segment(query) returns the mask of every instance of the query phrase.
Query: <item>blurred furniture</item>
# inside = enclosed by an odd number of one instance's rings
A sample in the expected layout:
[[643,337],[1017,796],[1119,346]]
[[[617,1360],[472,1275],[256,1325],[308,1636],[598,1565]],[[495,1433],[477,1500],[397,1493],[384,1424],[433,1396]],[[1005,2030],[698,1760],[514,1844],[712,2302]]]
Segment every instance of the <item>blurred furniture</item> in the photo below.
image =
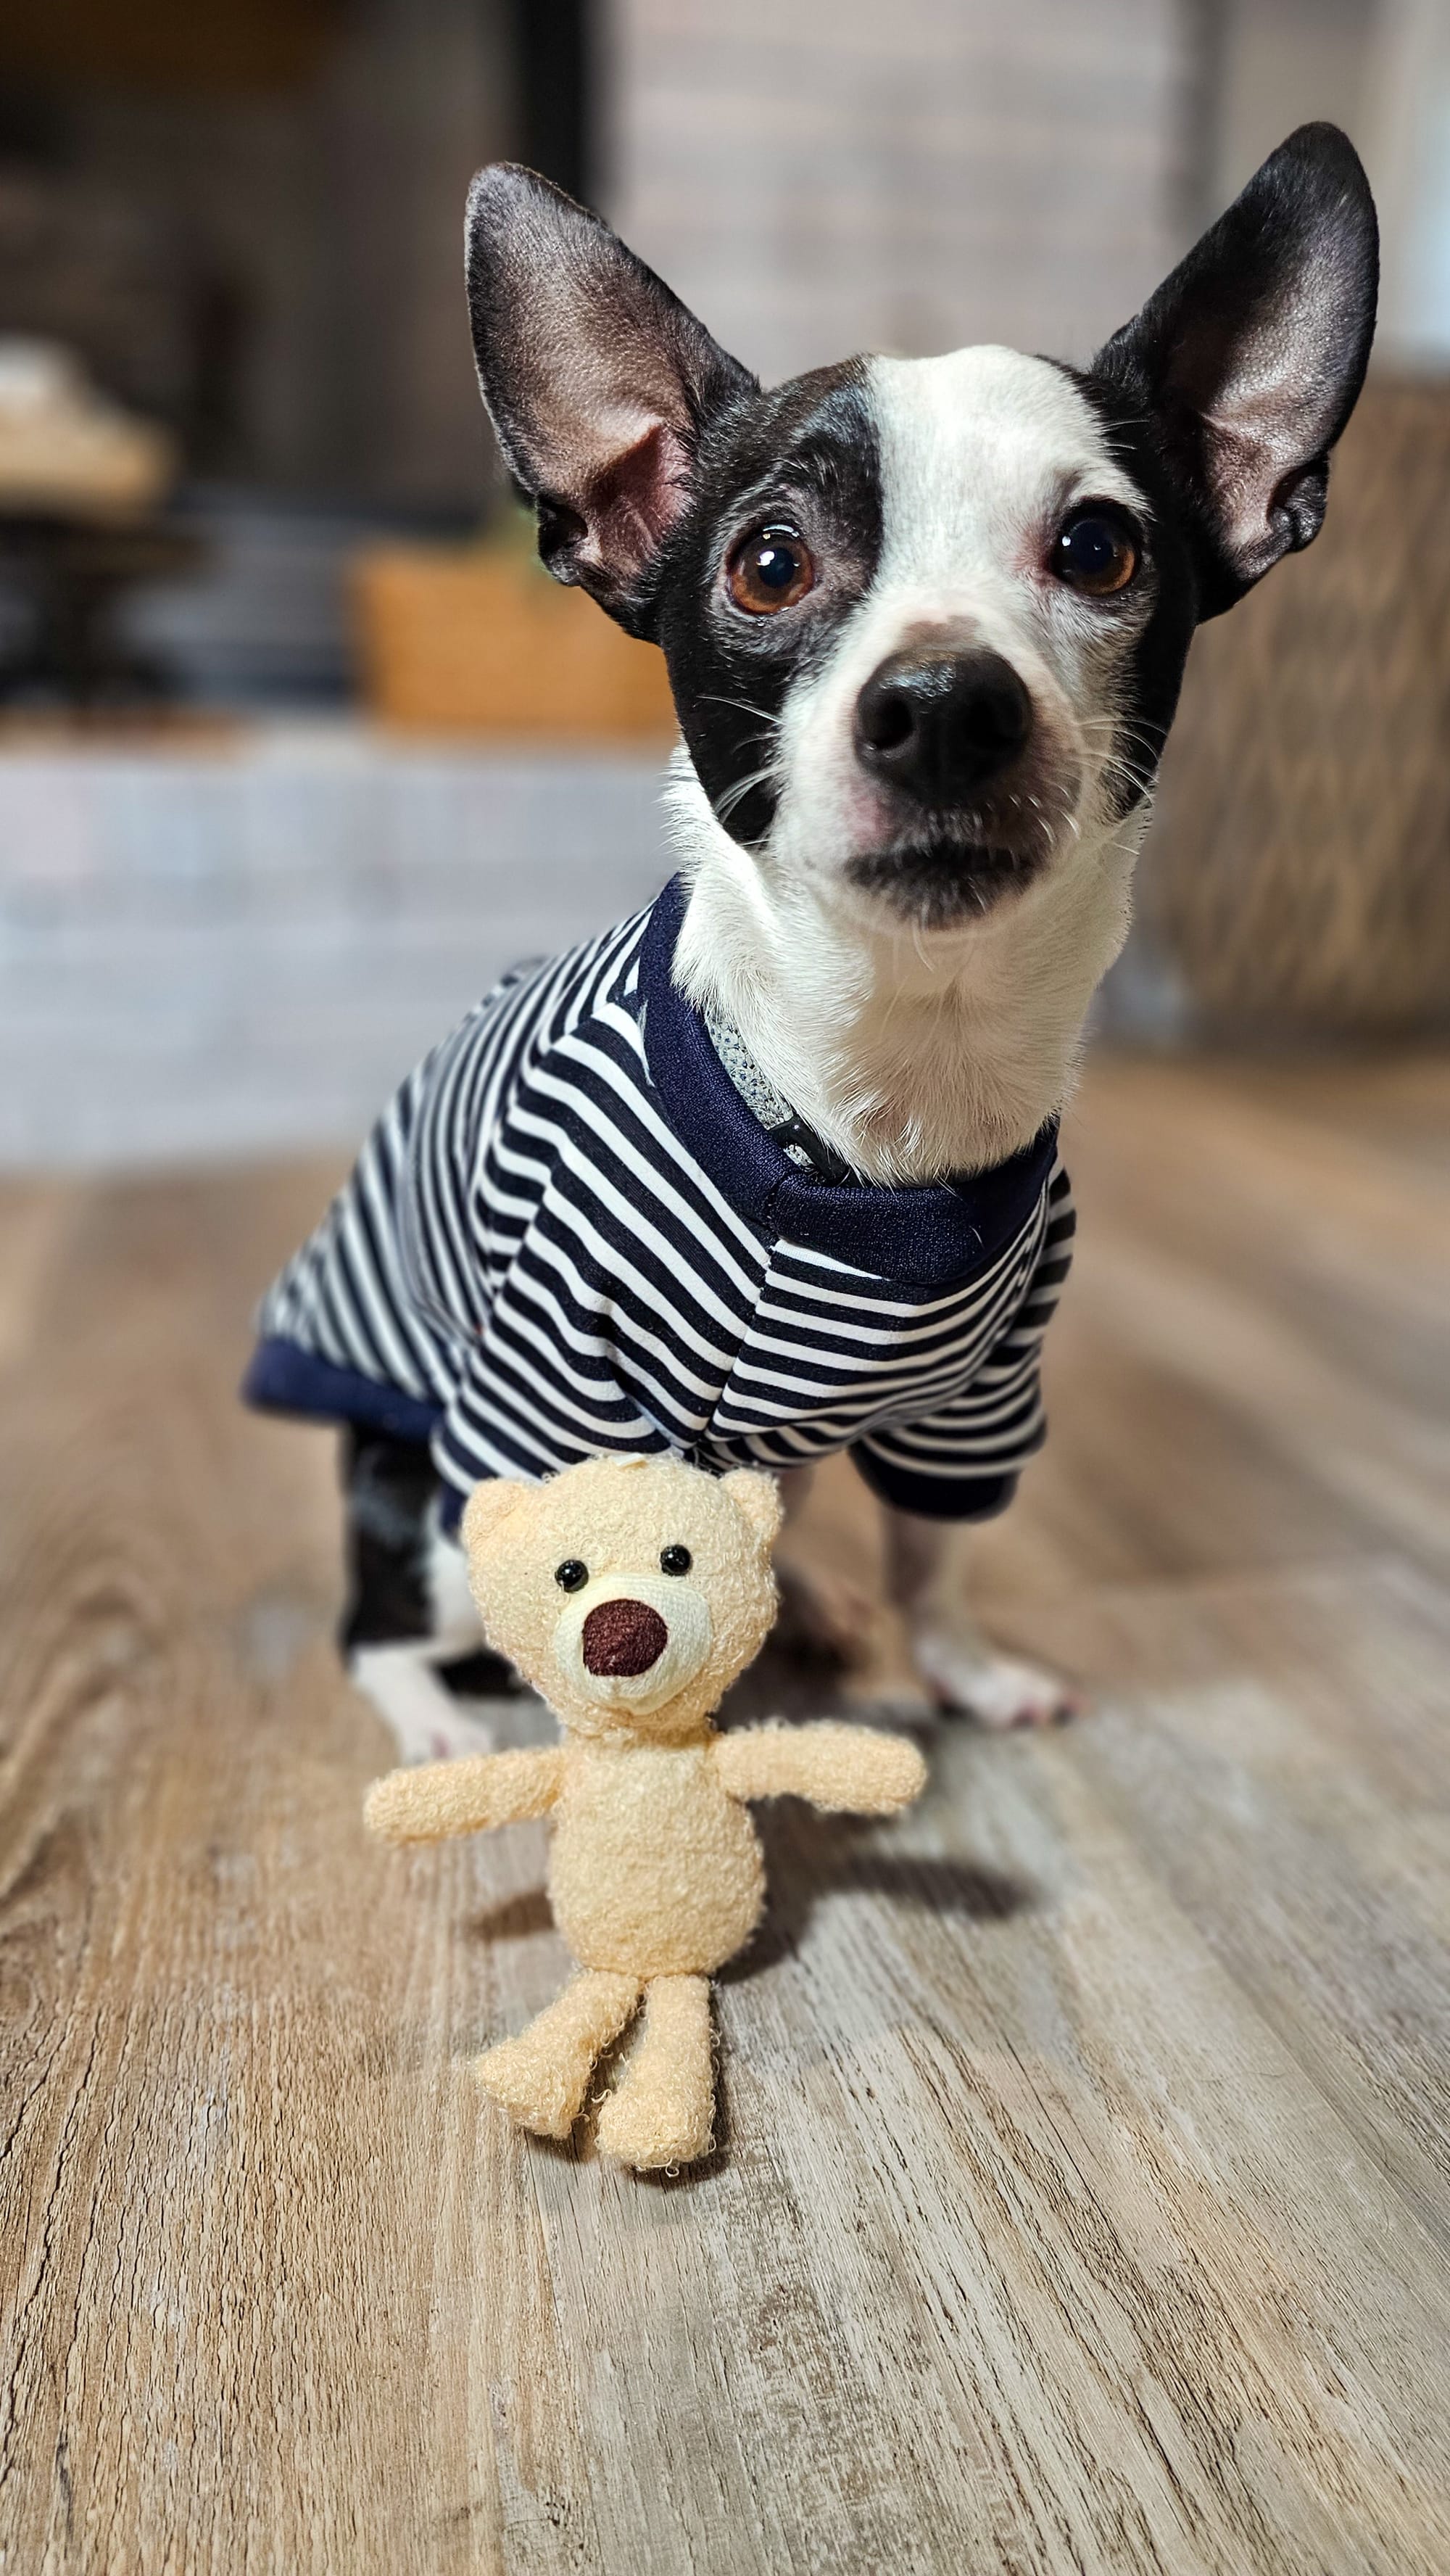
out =
[[174,670],[166,658],[126,636],[121,611],[138,586],[174,581],[199,563],[204,551],[196,537],[159,522],[118,522],[35,513],[15,514],[0,506],[0,581],[13,593],[20,639],[0,655],[0,704],[97,710],[163,700],[175,692]]
[[175,471],[174,443],[159,426],[132,416],[92,386],[73,351],[56,343],[0,336],[0,509],[11,515],[23,510],[101,517],[142,512],[158,503]]
[[231,381],[241,318],[198,230],[145,194],[74,169],[0,160],[0,331],[8,341],[38,343],[68,353],[105,398],[146,423],[163,423],[190,463],[224,445],[235,391]]
[[373,509],[309,495],[272,493],[233,481],[188,483],[168,510],[168,524],[193,534],[205,549],[204,569],[181,583],[150,586],[128,617],[128,631],[175,664],[187,697],[209,707],[341,711],[354,705],[357,694],[356,621],[351,600],[351,566],[360,544],[451,536],[455,530],[384,519]]
[[1205,1018],[1218,1024],[1278,1031],[1371,1032],[1408,1028],[1450,1012],[1450,385],[1371,382],[1335,460],[1326,530],[1301,561],[1289,561],[1228,616],[1207,626],[1196,642],[1142,879],[1143,916]]
[[166,661],[125,638],[117,614],[120,603],[140,584],[175,579],[201,559],[197,538],[169,528],[153,515],[174,471],[174,445],[164,430],[131,416],[91,386],[73,352],[47,343],[0,337],[0,581],[10,593],[16,639],[0,657],[0,701],[95,707],[163,697],[171,685]]
[[656,647],[629,638],[583,592],[556,584],[520,543],[510,541],[455,549],[382,546],[359,554],[353,577],[363,686],[367,708],[391,724],[419,730],[557,741],[666,742],[676,726],[662,657]]

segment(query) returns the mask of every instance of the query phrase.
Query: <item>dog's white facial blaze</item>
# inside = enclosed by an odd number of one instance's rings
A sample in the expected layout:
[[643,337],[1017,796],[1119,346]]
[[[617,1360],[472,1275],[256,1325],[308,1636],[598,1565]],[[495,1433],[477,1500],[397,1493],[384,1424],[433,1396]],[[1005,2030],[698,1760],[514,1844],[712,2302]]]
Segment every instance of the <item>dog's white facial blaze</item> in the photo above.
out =
[[1025,833],[1038,832],[1052,859],[1065,862],[1108,811],[1099,791],[1113,755],[1116,680],[1142,619],[1131,605],[1116,601],[1110,611],[1070,590],[1044,568],[1052,538],[1075,503],[1110,500],[1141,517],[1144,501],[1116,461],[1089,404],[1061,369],[1004,348],[981,347],[930,360],[872,359],[867,372],[880,455],[882,546],[876,574],[821,671],[791,690],[782,713],[777,771],[782,787],[769,852],[784,872],[807,879],[851,910],[880,911],[879,897],[854,894],[845,872],[850,859],[886,847],[907,828],[898,803],[863,767],[854,745],[855,714],[861,690],[891,653],[922,636],[967,637],[1002,657],[1024,683],[1033,707],[1033,737],[1007,801]]

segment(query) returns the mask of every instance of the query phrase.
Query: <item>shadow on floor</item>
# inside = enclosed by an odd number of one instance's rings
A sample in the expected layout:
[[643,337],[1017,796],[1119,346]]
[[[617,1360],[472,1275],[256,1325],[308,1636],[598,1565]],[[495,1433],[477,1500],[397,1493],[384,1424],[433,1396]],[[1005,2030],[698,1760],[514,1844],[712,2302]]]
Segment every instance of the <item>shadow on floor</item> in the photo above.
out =
[[799,1949],[817,1901],[830,1894],[855,1892],[883,1897],[910,1909],[972,1921],[1001,1921],[1031,1905],[1035,1891],[983,1862],[885,1849],[876,1838],[878,1829],[863,1821],[818,1814],[801,1800],[785,1799],[754,1811],[765,1860],[768,1897],[761,1927],[747,1949],[720,1971],[722,1981],[737,1982],[777,1963]]

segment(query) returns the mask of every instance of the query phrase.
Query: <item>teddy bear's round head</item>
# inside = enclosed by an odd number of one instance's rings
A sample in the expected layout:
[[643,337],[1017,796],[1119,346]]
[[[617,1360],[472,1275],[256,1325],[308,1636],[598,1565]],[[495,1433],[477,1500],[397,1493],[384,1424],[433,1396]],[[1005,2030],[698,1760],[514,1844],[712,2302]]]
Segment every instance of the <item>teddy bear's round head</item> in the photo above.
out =
[[769,1631],[777,1605],[769,1552],[782,1515],[775,1483],[765,1474],[741,1468],[718,1478],[670,1457],[602,1458],[585,1461],[538,1486],[496,1479],[476,1488],[462,1521],[472,1589],[490,1642],[509,1657],[574,1732],[603,1735],[623,1728],[662,1741],[682,1741],[703,1731],[727,1687],[754,1657]]

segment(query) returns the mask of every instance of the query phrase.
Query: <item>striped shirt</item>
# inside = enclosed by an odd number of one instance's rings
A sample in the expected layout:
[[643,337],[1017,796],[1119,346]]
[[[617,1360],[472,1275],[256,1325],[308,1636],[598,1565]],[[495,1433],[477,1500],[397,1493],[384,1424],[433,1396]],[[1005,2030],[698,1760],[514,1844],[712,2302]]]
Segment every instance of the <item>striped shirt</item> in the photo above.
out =
[[1001,1167],[947,1184],[894,1188],[824,1180],[792,1159],[745,1103],[671,970],[686,894],[678,879],[647,910],[566,956],[514,972],[481,1002],[400,1088],[326,1216],[265,1296],[247,1397],[270,1410],[372,1425],[431,1443],[451,1523],[476,1481],[499,1475],[537,1479],[599,1452],[673,1452],[717,1472],[742,1463],[783,1469],[847,1449],[878,1494],[911,1510],[949,1519],[983,1518],[1009,1501],[1022,1461],[1042,1443],[1039,1349],[1069,1263],[1074,1216],[1052,1126]]

